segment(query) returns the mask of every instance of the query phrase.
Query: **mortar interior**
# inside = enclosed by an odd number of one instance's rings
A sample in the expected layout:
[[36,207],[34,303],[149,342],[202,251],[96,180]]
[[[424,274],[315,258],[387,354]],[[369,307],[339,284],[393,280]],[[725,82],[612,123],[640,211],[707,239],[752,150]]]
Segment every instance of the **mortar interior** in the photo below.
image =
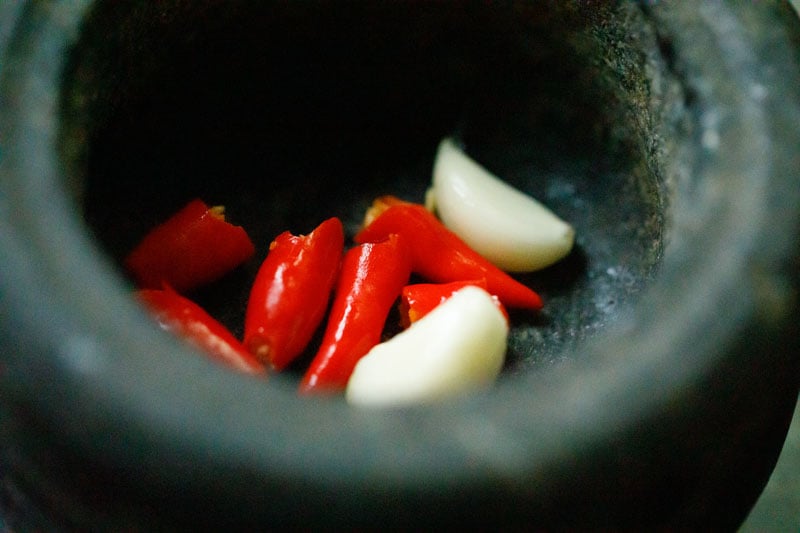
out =
[[[657,154],[670,135],[657,83],[669,83],[660,43],[631,7],[584,8],[576,4],[499,8],[478,4],[266,3],[178,1],[127,6],[114,2],[97,2],[73,51],[62,89],[62,152],[70,180],[68,184],[100,246],[117,264],[147,231],[194,197],[225,206],[229,221],[245,227],[256,245],[256,257],[226,277],[189,295],[240,336],[248,290],[272,239],[280,232],[306,233],[327,217],[340,216],[351,238],[372,198],[385,193],[420,202],[429,183],[435,148],[442,136],[457,135],[470,155],[499,176],[545,203],[577,229],[576,248],[568,258],[544,271],[518,277],[542,294],[546,308],[539,314],[513,312],[506,373],[542,371],[573,357],[581,345],[616,321],[657,275],[668,227],[668,191]],[[287,375],[302,372],[314,350],[314,343]],[[386,333],[395,331],[396,317],[390,315]]]

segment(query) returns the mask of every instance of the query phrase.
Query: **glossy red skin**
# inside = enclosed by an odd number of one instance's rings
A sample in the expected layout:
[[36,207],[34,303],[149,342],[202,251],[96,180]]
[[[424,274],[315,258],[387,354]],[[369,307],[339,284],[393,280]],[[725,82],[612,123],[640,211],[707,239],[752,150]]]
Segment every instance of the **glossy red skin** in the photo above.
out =
[[[475,286],[487,291],[487,285],[484,279],[442,283],[423,283],[408,285],[403,288],[401,292],[400,310],[402,324],[405,329],[443,303],[457,291],[468,286]],[[509,317],[504,307],[497,297],[493,296],[495,304],[508,321]]]
[[186,340],[209,355],[213,359],[245,373],[262,374],[266,370],[263,364],[250,354],[232,333],[197,304],[169,288],[162,289],[141,289],[136,292],[137,298],[144,304],[161,327]]
[[216,214],[201,200],[195,199],[160,225],[151,230],[125,259],[125,266],[139,288],[159,289],[166,283],[178,292],[185,292],[219,278],[251,257],[254,252],[254,245],[242,227],[232,225]]
[[338,218],[329,218],[306,236],[295,236],[288,232],[281,233],[271,244],[269,253],[260,268],[250,292],[245,318],[244,345],[252,353],[276,370],[281,370],[305,350],[324,316],[339,269],[344,247],[344,234],[342,224]]
[[409,280],[411,269],[409,247],[400,235],[388,235],[385,241],[373,243],[366,243],[352,248],[344,256],[332,306],[320,348],[300,384],[300,393],[337,392],[343,390],[358,360],[380,341],[386,319],[402,288]]
[[403,201],[393,197],[385,197],[378,200],[383,210],[353,238],[358,243],[375,242],[384,239],[390,234],[395,233],[404,237],[410,243],[412,270],[429,281],[440,283],[479,279],[486,279],[488,292],[497,296],[505,306],[535,310],[542,309],[542,300],[537,293],[498,268],[472,249],[456,235],[442,224],[437,218],[422,205]]

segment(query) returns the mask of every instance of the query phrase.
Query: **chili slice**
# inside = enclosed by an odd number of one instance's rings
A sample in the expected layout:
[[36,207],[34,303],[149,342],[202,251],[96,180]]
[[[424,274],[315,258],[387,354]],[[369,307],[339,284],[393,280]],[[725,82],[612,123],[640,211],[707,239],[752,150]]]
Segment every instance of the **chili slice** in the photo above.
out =
[[209,208],[202,200],[194,199],[167,220],[150,231],[130,253],[123,263],[139,288],[160,289],[165,282],[178,292],[185,292],[206,283],[216,280],[251,257],[254,252],[253,243],[243,228],[226,222],[224,216],[224,208],[220,206]]
[[441,283],[484,278],[489,292],[498,297],[505,306],[539,310],[542,306],[542,300],[537,293],[498,268],[474,251],[422,205],[404,201],[392,196],[385,196],[376,200],[367,216],[367,223],[354,238],[357,243],[377,242],[394,233],[402,236],[410,243],[412,270],[428,280]]
[[320,348],[303,378],[300,385],[300,393],[340,391],[344,388],[358,360],[379,342],[387,317],[403,286],[408,282],[411,269],[409,247],[402,236],[391,234],[381,242],[365,243],[350,249],[344,256],[332,306]]
[[288,232],[281,233],[271,244],[269,253],[260,268],[250,292],[245,318],[244,343],[248,350],[261,360],[267,362],[276,370],[281,370],[305,349],[324,316],[342,257],[344,242],[343,226],[338,218],[329,218],[307,235],[295,236]]
[[143,289],[136,291],[136,296],[149,310],[151,314],[161,327],[186,340],[209,355],[212,359],[247,373],[259,374],[265,372],[265,367],[249,353],[232,333],[197,304],[189,299],[179,294],[169,287],[162,289]]
[[[474,286],[486,290],[487,286],[485,279],[478,279],[474,280],[460,281],[445,283],[418,283],[405,286],[401,291],[400,308],[401,323],[404,328],[408,328],[411,324],[424,317],[431,311],[443,303],[459,290],[468,286]],[[495,295],[491,297],[508,322],[508,315],[503,305]]]

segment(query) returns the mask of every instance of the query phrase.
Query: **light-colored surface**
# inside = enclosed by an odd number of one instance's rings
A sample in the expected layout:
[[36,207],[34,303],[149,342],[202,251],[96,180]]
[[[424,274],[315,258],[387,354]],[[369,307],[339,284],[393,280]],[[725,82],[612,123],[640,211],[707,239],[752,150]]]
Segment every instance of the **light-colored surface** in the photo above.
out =
[[766,487],[754,508],[740,529],[740,533],[781,532],[794,533],[800,532],[800,403],[795,411],[791,426],[776,467]]
[[446,226],[485,258],[503,270],[511,272],[530,272],[544,268],[560,260],[570,252],[574,241],[574,229],[537,200],[513,187],[470,158],[451,139],[447,138],[440,143],[433,170],[433,195],[437,213]]
[[503,366],[508,332],[507,321],[489,293],[477,287],[466,287],[458,291],[446,301],[393,338],[376,346],[358,362],[347,385],[346,396],[348,402],[362,406],[388,406],[430,402],[485,388],[495,381]]

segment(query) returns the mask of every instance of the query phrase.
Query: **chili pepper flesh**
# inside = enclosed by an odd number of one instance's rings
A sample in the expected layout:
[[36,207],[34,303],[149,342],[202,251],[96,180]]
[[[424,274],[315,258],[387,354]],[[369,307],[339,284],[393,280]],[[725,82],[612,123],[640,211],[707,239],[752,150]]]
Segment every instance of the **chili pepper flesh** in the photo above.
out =
[[358,360],[380,341],[387,317],[403,286],[409,282],[411,268],[409,247],[404,238],[398,235],[391,234],[383,241],[362,244],[351,248],[344,256],[334,298],[321,345],[302,380],[299,389],[301,393],[341,391],[346,385],[350,375]]
[[[456,292],[468,286],[472,286],[487,290],[487,285],[485,279],[477,279],[444,283],[419,283],[405,286],[401,291],[400,310],[401,323],[404,328],[408,328],[412,324],[425,316],[448,299]],[[508,314],[498,297],[492,295],[493,300],[508,322]]]
[[486,280],[488,291],[497,296],[505,306],[537,310],[542,308],[542,300],[536,292],[519,282],[478,254],[446,227],[422,205],[404,201],[394,197],[382,197],[376,203],[379,213],[372,213],[373,219],[357,233],[354,239],[357,243],[376,242],[393,233],[404,236],[410,243],[412,270],[428,280],[441,283],[482,278]]
[[219,278],[251,257],[256,249],[243,228],[229,223],[224,219],[224,208],[218,206],[209,208],[201,199],[194,199],[165,221],[150,231],[129,254],[124,261],[125,266],[139,288],[160,289],[165,282],[178,292],[185,292]]
[[187,341],[209,355],[214,360],[225,364],[230,367],[246,373],[263,374],[265,370],[263,364],[250,354],[229,330],[193,301],[179,294],[168,286],[163,289],[141,289],[136,292],[137,299],[147,307],[151,315],[162,328]]
[[248,350],[276,370],[283,369],[305,350],[324,316],[338,272],[344,245],[344,235],[341,221],[334,217],[323,222],[308,235],[295,236],[288,232],[281,233],[271,244],[269,252],[258,272],[250,293],[245,316],[244,343]]

